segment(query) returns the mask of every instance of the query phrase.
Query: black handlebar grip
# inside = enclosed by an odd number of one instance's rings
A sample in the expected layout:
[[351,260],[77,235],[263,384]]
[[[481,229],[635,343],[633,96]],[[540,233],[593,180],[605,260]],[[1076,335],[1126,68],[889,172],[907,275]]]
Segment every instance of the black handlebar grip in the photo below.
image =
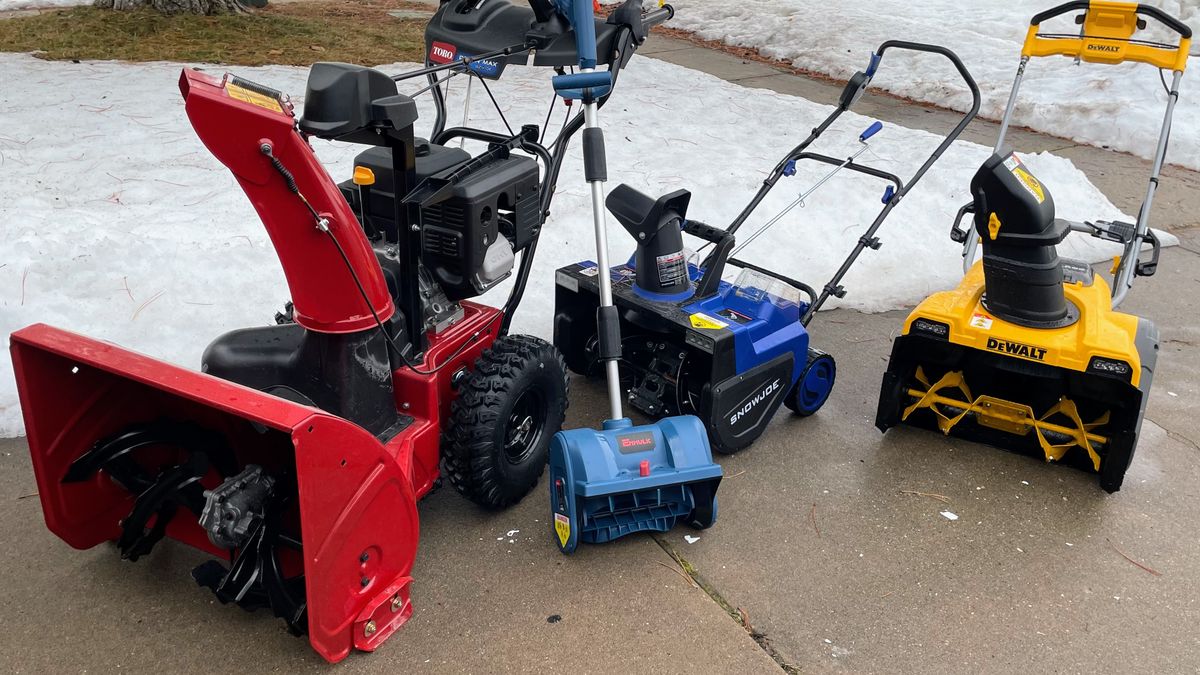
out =
[[1170,28],[1186,39],[1191,39],[1192,35],[1192,29],[1186,24],[1156,7],[1144,4],[1139,4],[1136,12],[1152,17]]
[[1030,21],[1030,25],[1039,25],[1046,20],[1050,19],[1075,10],[1087,10],[1090,5],[1089,0],[1073,0],[1036,14]]
[[660,7],[650,11],[645,14],[642,19],[644,27],[649,28],[664,23],[673,18],[675,11],[672,5],[668,4],[664,4]]
[[[1138,4],[1135,13],[1151,17],[1170,28],[1184,38],[1188,39],[1192,38],[1192,29],[1186,24],[1156,7],[1144,4]],[[1081,10],[1087,11],[1090,7],[1090,2],[1086,0],[1073,0],[1037,14],[1031,20],[1030,24],[1036,26],[1047,20],[1072,11]]]
[[[974,117],[978,112],[981,106],[981,96],[979,88],[974,78],[956,53],[944,46],[897,40],[890,40],[883,43],[876,52],[881,61],[885,51],[890,48],[939,54],[949,59],[964,81],[968,86],[973,98],[973,105],[969,116]],[[1082,4],[1087,5],[1086,0]]]

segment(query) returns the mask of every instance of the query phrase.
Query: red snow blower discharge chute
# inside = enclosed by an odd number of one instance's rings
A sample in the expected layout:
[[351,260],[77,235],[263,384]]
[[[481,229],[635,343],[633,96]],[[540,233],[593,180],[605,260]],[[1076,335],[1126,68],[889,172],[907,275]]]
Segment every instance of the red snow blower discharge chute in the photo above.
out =
[[[580,115],[567,119],[545,147],[534,124],[507,135],[469,127],[446,128],[446,79],[498,79],[509,62],[525,63],[536,48],[536,64],[561,71],[578,60],[568,22],[545,0],[523,7],[499,0],[472,12],[477,0],[443,1],[426,29],[427,66],[395,77],[359,66],[319,62],[310,71],[303,115],[297,118],[285,94],[231,75],[220,79],[186,69],[179,81],[188,116],[205,146],[232,172],[261,218],[279,257],[291,294],[291,308],[272,325],[231,331],[210,343],[198,373],[40,323],[12,334],[11,349],[38,489],[48,528],[80,550],[114,540],[123,558],[136,561],[166,537],[197,547],[217,558],[194,569],[192,577],[224,603],[270,610],[330,662],[377,647],[411,617],[410,591],[419,530],[416,502],[446,476],[458,491],[487,509],[510,506],[531,491],[546,468],[550,439],[563,423],[567,396],[565,367],[557,350],[543,339],[508,334],[508,323],[522,296],[568,142],[584,124]],[[614,80],[650,26],[671,16],[669,7],[642,14],[640,0],[629,0],[597,27]],[[353,179],[336,185],[313,155],[310,137],[373,146],[357,155]],[[427,80],[437,110],[429,140],[414,137],[418,106],[395,83],[417,77]],[[503,309],[469,302],[511,276],[515,281]],[[459,138],[487,144],[477,156],[447,144]]]

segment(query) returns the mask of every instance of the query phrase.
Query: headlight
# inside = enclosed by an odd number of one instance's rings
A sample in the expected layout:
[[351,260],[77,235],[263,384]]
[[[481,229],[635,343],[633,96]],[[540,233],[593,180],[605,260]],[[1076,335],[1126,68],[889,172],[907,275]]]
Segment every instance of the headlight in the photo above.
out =
[[911,323],[910,328],[910,332],[938,339],[945,340],[949,339],[950,330],[947,324],[923,318],[918,318]]
[[1089,372],[1109,377],[1113,377],[1126,381],[1130,381],[1132,374],[1132,367],[1126,362],[1097,356],[1092,358],[1088,367]]

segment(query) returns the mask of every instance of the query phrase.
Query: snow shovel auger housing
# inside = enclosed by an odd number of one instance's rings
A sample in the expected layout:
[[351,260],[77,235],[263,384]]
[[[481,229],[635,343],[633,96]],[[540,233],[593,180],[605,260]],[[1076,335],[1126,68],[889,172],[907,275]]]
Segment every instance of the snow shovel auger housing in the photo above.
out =
[[[960,209],[958,220],[972,213],[974,228],[952,227],[951,239],[964,245],[964,277],[956,289],[931,295],[910,314],[894,346],[881,391],[876,424],[883,431],[903,422],[1098,472],[1101,487],[1110,493],[1119,490],[1134,453],[1156,364],[1159,332],[1150,320],[1116,311],[1137,276],[1151,276],[1156,270],[1160,246],[1148,224],[1192,31],[1183,23],[1150,6],[1121,2],[1068,2],[1033,17],[994,155],[979,169],[971,183],[972,202]],[[1175,72],[1150,179],[1137,222],[1071,222],[1055,218],[1053,197],[1003,142],[1026,64],[1034,56],[1063,55],[1094,63],[1142,62]],[[1124,251],[1114,262],[1112,288],[1085,262],[1059,258],[1055,246],[1074,231],[1123,245]],[[1044,33],[1041,23],[1079,9],[1080,33]],[[1179,36],[1172,45],[1133,36],[1147,25],[1146,18],[1154,19]],[[982,239],[982,261],[975,262],[975,246]],[[1150,259],[1141,259],[1143,244],[1151,247]]]

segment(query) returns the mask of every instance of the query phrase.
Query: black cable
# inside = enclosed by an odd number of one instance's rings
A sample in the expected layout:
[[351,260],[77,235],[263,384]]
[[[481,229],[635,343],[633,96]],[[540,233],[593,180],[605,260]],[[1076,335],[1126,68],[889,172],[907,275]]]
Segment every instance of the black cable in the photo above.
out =
[[554,106],[558,98],[558,95],[553,95],[550,100],[550,104],[538,141],[539,144],[543,144],[553,110]]
[[499,105],[497,100],[492,93],[486,79],[476,73],[475,75],[484,86],[485,90],[492,102],[507,130],[510,135],[515,135],[504,114]]

